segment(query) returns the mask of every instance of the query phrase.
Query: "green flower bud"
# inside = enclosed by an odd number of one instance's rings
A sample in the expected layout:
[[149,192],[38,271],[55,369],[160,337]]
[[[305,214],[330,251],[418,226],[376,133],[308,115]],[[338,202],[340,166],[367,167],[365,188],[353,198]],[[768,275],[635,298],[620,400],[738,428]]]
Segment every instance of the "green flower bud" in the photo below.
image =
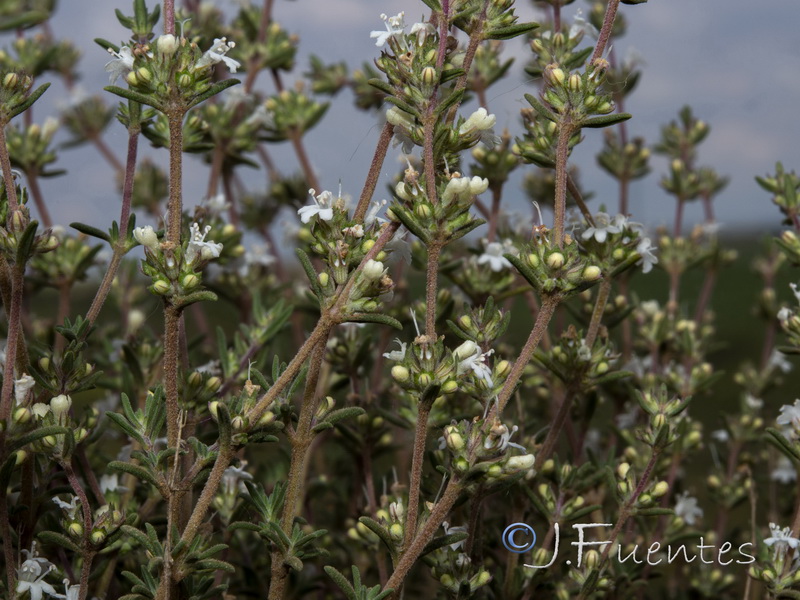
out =
[[565,260],[564,255],[559,252],[554,252],[548,256],[546,260],[547,264],[551,269],[556,270],[561,268],[564,264]]
[[159,295],[164,295],[171,291],[171,286],[169,282],[165,280],[159,279],[151,287],[153,292]]
[[327,272],[322,272],[318,274],[318,281],[323,288],[328,286],[328,285],[330,278]]
[[105,532],[99,529],[96,529],[91,532],[90,538],[91,542],[95,545],[99,545],[105,540],[106,536]]
[[584,269],[582,274],[585,281],[595,281],[601,277],[602,273],[599,267],[592,265],[588,266]]
[[83,526],[78,522],[71,522],[68,527],[68,533],[74,537],[78,538],[82,537],[83,531]]
[[405,367],[401,365],[395,365],[391,370],[391,374],[394,379],[398,382],[403,383],[409,380],[410,376],[409,370]]
[[404,530],[403,526],[399,523],[394,523],[390,526],[389,531],[390,535],[394,540],[398,541],[403,539],[404,534]]
[[181,281],[183,288],[188,291],[196,287],[201,282],[198,276],[194,274],[186,274]]

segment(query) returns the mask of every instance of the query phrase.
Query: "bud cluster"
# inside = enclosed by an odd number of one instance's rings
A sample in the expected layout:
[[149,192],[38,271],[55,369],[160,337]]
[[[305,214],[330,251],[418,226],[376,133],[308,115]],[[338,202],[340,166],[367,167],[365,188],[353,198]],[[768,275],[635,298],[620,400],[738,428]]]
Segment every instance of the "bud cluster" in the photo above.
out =
[[662,385],[657,389],[653,389],[642,391],[636,390],[635,393],[640,406],[649,416],[649,426],[641,429],[638,433],[641,440],[658,451],[675,442],[683,432],[681,427],[682,421],[681,415],[688,407],[691,397],[680,398],[670,395],[666,386]]
[[604,133],[604,146],[597,156],[598,164],[613,177],[621,181],[630,181],[644,177],[650,172],[649,162],[650,150],[645,145],[643,138],[637,137],[623,145],[619,133],[613,129],[606,129]]
[[263,126],[261,138],[267,141],[274,142],[285,141],[302,134],[314,127],[325,114],[329,106],[327,102],[321,103],[310,98],[306,93],[301,83],[294,89],[286,89],[274,96],[269,97],[264,103],[265,113],[258,123]]
[[59,127],[58,119],[48,118],[42,126],[35,124],[20,127],[13,125],[7,128],[6,133],[7,144],[10,158],[12,165],[20,169],[27,174],[38,175],[45,177],[62,174],[62,171],[47,172],[47,166],[56,161],[56,153],[50,146],[54,135]]

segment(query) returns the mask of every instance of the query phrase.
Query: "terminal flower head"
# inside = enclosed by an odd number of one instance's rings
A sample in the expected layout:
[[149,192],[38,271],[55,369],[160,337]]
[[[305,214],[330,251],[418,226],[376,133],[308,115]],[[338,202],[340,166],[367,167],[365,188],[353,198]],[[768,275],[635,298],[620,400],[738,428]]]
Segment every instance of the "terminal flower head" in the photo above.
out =
[[329,191],[324,191],[320,194],[316,196],[316,192],[313,188],[308,190],[315,204],[302,207],[297,211],[302,223],[308,223],[312,217],[317,216],[322,220],[327,221],[333,219],[333,194]]
[[791,529],[788,527],[781,528],[774,523],[770,523],[771,537],[764,539],[764,543],[769,546],[778,554],[784,554],[789,548],[796,549],[800,543],[800,539],[796,538],[791,535]]

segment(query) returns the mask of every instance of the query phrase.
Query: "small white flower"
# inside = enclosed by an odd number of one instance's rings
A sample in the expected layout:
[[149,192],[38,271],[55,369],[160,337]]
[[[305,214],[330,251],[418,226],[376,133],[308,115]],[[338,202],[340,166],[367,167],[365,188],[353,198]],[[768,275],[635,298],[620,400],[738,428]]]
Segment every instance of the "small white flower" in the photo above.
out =
[[704,513],[703,509],[699,507],[696,498],[689,496],[688,491],[685,491],[677,497],[674,509],[676,515],[684,520],[685,523],[691,526],[694,525],[697,520],[702,517]]
[[350,236],[360,240],[364,235],[364,230],[362,224],[356,224],[356,225],[348,227],[342,229],[342,233],[347,236]]
[[148,225],[148,226],[134,228],[133,235],[136,240],[143,246],[153,251],[159,250],[159,242],[158,237],[153,227]]
[[651,240],[645,236],[639,242],[636,249],[637,253],[640,254],[641,258],[639,262],[643,267],[643,273],[647,273],[651,271],[653,267],[653,265],[658,263],[658,258],[653,254],[653,250],[656,250],[656,247],[652,245]]
[[711,435],[712,438],[721,443],[726,443],[730,438],[728,431],[724,429],[719,429],[712,432]]
[[383,47],[391,37],[402,35],[405,29],[404,16],[404,12],[400,12],[397,16],[389,17],[384,14],[379,15],[385,23],[386,31],[372,31],[369,36],[376,39],[376,47]]
[[367,227],[371,227],[376,221],[379,226],[386,222],[386,219],[377,216],[383,207],[387,205],[387,200],[384,199],[380,201],[373,201],[365,216],[364,223]]
[[223,491],[226,495],[233,495],[239,492],[246,492],[247,490],[244,481],[253,479],[253,476],[245,470],[247,463],[243,460],[239,467],[230,466],[224,471],[221,483]]
[[796,399],[792,405],[784,405],[780,408],[779,415],[776,420],[776,424],[790,426],[796,429],[800,427],[800,399]]
[[313,188],[308,190],[314,202],[314,205],[304,206],[297,211],[302,223],[308,223],[312,217],[317,216],[322,220],[327,221],[333,219],[333,210],[332,205],[333,201],[333,197],[332,193],[328,191],[324,191],[320,194],[316,196],[316,192]]
[[785,484],[791,483],[797,479],[797,471],[792,462],[785,456],[781,455],[775,468],[771,473],[770,476],[772,480]]
[[80,591],[81,589],[79,584],[70,585],[70,580],[65,578],[62,582],[65,587],[65,595],[59,595],[58,597],[67,600],[78,600],[80,596]]
[[394,339],[400,347],[400,350],[391,351],[383,354],[383,357],[395,361],[400,361],[404,359],[406,352],[407,344],[402,342],[398,339]]
[[783,353],[776,349],[774,349],[771,354],[768,360],[768,368],[775,368],[784,373],[792,372],[793,366]]
[[477,262],[479,265],[488,264],[491,270],[495,272],[499,272],[506,269],[511,269],[512,265],[503,255],[506,250],[504,244],[496,242],[492,242],[486,244],[484,253],[477,258]]
[[50,409],[60,423],[65,421],[72,405],[72,401],[69,395],[61,394],[50,399]]
[[103,474],[100,479],[99,484],[101,490],[103,494],[110,492],[118,492],[127,491],[126,487],[119,485],[119,479],[118,474]]
[[194,263],[198,257],[203,261],[207,261],[219,257],[223,248],[223,244],[205,240],[206,235],[210,232],[211,227],[207,225],[201,235],[198,223],[193,223],[190,227],[190,241],[188,242],[185,256],[186,260],[190,265]]
[[468,370],[466,369],[471,369],[476,377],[480,380],[484,381],[490,388],[494,385],[492,378],[492,372],[488,365],[485,363],[486,357],[492,354],[494,350],[483,353],[478,345],[471,341],[466,341],[454,350],[454,354],[459,361],[457,371],[460,375]]
[[362,272],[364,278],[368,281],[373,282],[381,279],[385,271],[384,266],[382,262],[371,259],[364,265]]
[[484,442],[484,448],[487,450],[495,450],[502,453],[506,451],[509,446],[520,450],[524,452],[526,448],[519,444],[510,441],[512,436],[519,430],[518,425],[513,425],[510,431],[506,425],[499,424],[493,427],[491,431],[491,435],[486,438]]
[[256,266],[269,267],[277,261],[276,257],[272,255],[268,246],[264,244],[255,243],[247,249],[243,257],[243,263],[239,270],[239,274],[243,277],[247,275],[251,266]]
[[228,42],[226,37],[216,38],[211,48],[205,52],[195,66],[196,70],[202,68],[222,62],[227,66],[231,73],[236,73],[237,69],[241,66],[239,62],[226,56],[226,53],[235,47],[235,42]]
[[470,116],[459,128],[459,135],[464,136],[477,134],[480,141],[490,148],[500,143],[500,138],[494,132],[493,128],[496,122],[496,116],[493,114],[489,114],[485,108],[481,107]]
[[119,52],[115,52],[111,49],[107,50],[116,58],[105,65],[105,70],[110,74],[110,81],[113,85],[119,77],[125,75],[133,68],[134,58],[130,47],[126,46],[122,46],[119,50]]
[[793,315],[792,310],[787,307],[783,307],[777,312],[777,317],[779,321],[787,321]]
[[34,387],[35,383],[34,379],[29,375],[25,374],[19,379],[15,380],[14,385],[15,400],[18,405],[23,403],[27,397],[29,391]]
[[619,429],[628,429],[634,426],[638,420],[639,412],[639,406],[636,404],[627,403],[626,406],[627,410],[618,414],[615,418],[615,423]]
[[176,51],[179,45],[178,39],[173,34],[164,34],[157,38],[155,46],[160,54],[171,55]]
[[410,30],[410,35],[417,35],[417,44],[420,46],[424,45],[426,38],[436,33],[435,27],[430,22],[418,22],[413,24]]
[[764,540],[764,543],[770,547],[774,546],[774,550],[776,554],[784,554],[789,548],[796,549],[800,543],[799,539],[792,536],[790,528],[786,527],[782,529],[774,523],[770,523],[769,527],[772,535]]
[[[446,520],[442,524],[446,535],[450,535],[456,533],[464,532],[465,533],[468,531],[466,526],[451,526]],[[449,545],[450,549],[455,551],[461,548],[464,544],[465,540],[463,540]]]
[[36,403],[30,408],[35,416],[40,419],[44,418],[50,411],[50,407],[48,404],[40,403]]
[[45,592],[50,597],[60,597],[52,586],[44,580],[46,575],[56,568],[55,566],[46,559],[38,557],[34,541],[31,552],[25,549],[21,550],[27,557],[20,567],[17,572],[18,581],[16,589],[16,594],[21,594],[29,591],[31,600],[41,600]]
[[606,213],[599,212],[593,216],[594,222],[593,226],[590,225],[581,235],[582,240],[587,240],[594,238],[597,242],[601,243],[605,242],[609,234],[614,234],[622,232],[622,227]]
[[65,502],[56,496],[53,497],[52,500],[57,506],[66,512],[70,520],[74,520],[76,518],[78,510],[78,497],[72,494],[70,502]]
[[226,198],[224,194],[220,193],[203,200],[202,204],[211,216],[219,216],[230,207],[230,203],[226,202]]
[[526,471],[532,468],[535,463],[535,457],[532,453],[523,455],[510,457],[506,463],[507,470],[513,472]]
[[756,397],[746,392],[744,400],[747,406],[752,409],[755,410],[762,408],[764,403],[763,400]]

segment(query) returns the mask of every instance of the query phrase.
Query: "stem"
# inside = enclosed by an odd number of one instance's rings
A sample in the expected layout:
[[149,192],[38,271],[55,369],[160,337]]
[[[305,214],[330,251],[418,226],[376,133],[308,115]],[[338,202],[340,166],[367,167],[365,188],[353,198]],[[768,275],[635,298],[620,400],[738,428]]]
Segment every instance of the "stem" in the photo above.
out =
[[370,202],[374,193],[380,174],[393,134],[393,126],[387,122],[382,129],[367,177],[353,217],[356,222],[362,221],[367,211]]
[[[58,306],[55,321],[56,325],[62,325],[70,312],[71,300],[70,296],[71,286],[69,281],[63,281],[58,284]],[[66,338],[58,333],[54,333],[55,337],[54,352],[59,353],[64,349],[66,342]]]
[[590,64],[596,60],[601,58],[610,39],[616,15],[620,0],[609,0],[604,18],[604,21],[599,35],[598,40],[591,58]]
[[560,404],[554,417],[544,441],[535,456],[535,468],[540,468],[550,457],[554,450],[560,434],[566,422],[572,402],[575,396],[575,389],[571,384],[565,391]]
[[6,574],[6,590],[16,590],[16,564],[14,553],[10,523],[8,511],[8,497],[6,493],[0,494],[0,533],[3,539],[3,551]]
[[[315,346],[310,362],[300,413],[296,430],[290,437],[292,448],[291,462],[288,477],[287,490],[281,520],[281,527],[286,535],[290,538],[295,519],[299,515],[307,472],[308,458],[308,450],[314,438],[312,429],[313,418],[317,408],[316,391],[326,350],[327,333]],[[274,551],[272,557],[272,580],[270,586],[269,600],[281,600],[285,597],[288,569],[283,563],[280,551]]]
[[164,314],[165,318],[165,327],[163,344],[164,348],[164,355],[163,364],[166,396],[167,430],[168,446],[178,449],[180,412],[179,403],[178,376],[179,348],[179,329],[180,319],[179,310],[165,302]]
[[488,226],[487,243],[495,242],[499,217],[502,194],[502,190],[499,186],[495,188],[492,188],[492,204]]
[[302,141],[302,133],[293,130],[289,136],[302,169],[310,188],[320,191],[320,184],[314,172]]
[[580,191],[571,175],[567,174],[567,189],[575,201],[584,217],[591,226],[595,226],[595,223],[592,215],[585,203],[580,192]]
[[47,229],[51,228],[53,224],[38,182],[38,177],[35,171],[27,172],[28,187],[42,221],[43,226]]
[[436,504],[424,525],[411,544],[403,554],[390,578],[384,586],[383,590],[394,589],[395,593],[389,598],[394,598],[409,571],[413,566],[425,547],[433,537],[459,497],[462,486],[460,480],[454,478],[450,480],[441,498]]
[[180,244],[182,211],[182,171],[183,135],[182,128],[184,111],[174,111],[168,115],[170,138],[170,176],[167,233],[167,242],[173,244],[173,249]]
[[592,349],[601,325],[602,319],[609,296],[612,284],[612,280],[606,277],[600,284],[595,306],[587,332],[585,342],[588,348]]
[[110,149],[100,135],[94,135],[89,138],[103,156],[109,163],[117,173],[124,173],[125,168],[115,154]]
[[[501,414],[524,370],[542,338],[546,334],[547,327],[560,300],[557,296],[546,296],[538,313],[534,325],[526,342],[512,368],[497,399],[497,403],[492,411],[497,415]],[[488,423],[493,420],[491,416],[486,419]]]
[[[2,392],[0,396],[0,421],[8,424],[12,409],[12,404],[15,375],[15,366],[21,330],[21,324],[20,320],[24,283],[24,265],[14,265],[12,272],[12,290],[10,307],[8,315],[8,324],[5,366],[3,376]],[[6,434],[5,430],[0,433],[0,449],[4,449]]]
[[441,243],[437,240],[433,240],[428,247],[427,275],[426,292],[426,335],[430,343],[434,343],[436,339],[436,329],[435,325],[436,317],[436,307],[438,276],[439,258],[441,250]]
[[[659,450],[654,449],[653,453],[644,471],[634,492],[623,507],[621,514],[612,531],[599,561],[597,569],[602,569],[607,560],[614,542],[631,514],[632,509],[635,503],[644,490],[648,482],[660,454]],[[578,600],[585,600],[594,589],[594,585],[588,588],[584,588],[578,597]]]
[[19,209],[15,183],[7,147],[6,142],[5,130],[6,122],[0,122],[0,169],[1,167],[8,200],[8,213],[7,220],[10,229],[12,214]]
[[427,436],[427,425],[431,407],[431,402],[423,401],[419,405],[414,441],[407,513],[405,527],[404,547],[408,548],[412,542],[416,533],[422,473],[424,462],[424,454]]
[[91,571],[91,567],[95,552],[90,549],[90,538],[92,527],[92,516],[88,498],[83,488],[74,471],[70,462],[62,462],[62,466],[66,473],[70,484],[74,492],[81,502],[81,506],[83,518],[83,526],[84,530],[82,543],[83,557],[83,562],[81,570],[79,596],[79,600],[84,600],[88,597],[89,578]]
[[434,114],[435,101],[431,99],[427,113],[423,121],[424,131],[424,147],[423,151],[424,171],[426,194],[431,204],[438,204],[438,199],[436,187],[435,166],[433,151],[433,146],[434,128],[437,120]]
[[164,30],[165,34],[175,34],[175,15],[174,0],[164,0]]
[[569,141],[573,131],[573,127],[570,121],[565,118],[559,129],[559,134],[557,143],[556,156],[555,194],[554,213],[554,236],[553,241],[559,248],[563,248],[564,226],[566,207],[567,179],[567,166],[569,154]]

